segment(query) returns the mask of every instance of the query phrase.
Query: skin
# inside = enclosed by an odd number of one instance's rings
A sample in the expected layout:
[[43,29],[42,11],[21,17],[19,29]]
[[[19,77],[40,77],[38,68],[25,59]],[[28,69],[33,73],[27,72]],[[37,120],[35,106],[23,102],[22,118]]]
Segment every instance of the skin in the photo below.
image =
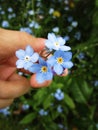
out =
[[[41,38],[32,37],[32,36],[24,32],[16,31],[1,29],[0,30],[0,108],[3,108],[10,105],[14,100],[16,98],[26,93],[30,90],[31,86],[34,88],[38,88],[48,86],[50,85],[51,81],[45,81],[44,83],[40,84],[36,81],[36,74],[33,74],[30,79],[31,80],[27,80],[25,77],[19,76],[21,75],[16,74],[16,66],[15,64],[17,59],[15,55],[16,50],[21,49],[26,49],[24,48],[28,45],[31,45],[36,52],[39,52],[43,50],[45,46],[45,39]],[[67,68],[62,76],[66,76],[68,72]],[[22,70],[23,72],[25,71],[23,70]]]

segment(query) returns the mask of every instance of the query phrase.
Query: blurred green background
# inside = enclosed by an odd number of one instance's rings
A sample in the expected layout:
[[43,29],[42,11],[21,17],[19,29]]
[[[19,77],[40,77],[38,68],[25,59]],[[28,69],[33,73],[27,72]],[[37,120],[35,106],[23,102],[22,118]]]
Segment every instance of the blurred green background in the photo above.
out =
[[69,75],[65,77],[57,77],[55,76],[52,83],[49,87],[45,88],[35,89],[32,88],[30,92],[26,94],[15,100],[13,104],[9,107],[0,110],[0,130],[41,130],[39,129],[46,130],[98,130],[98,0],[0,0],[0,27],[2,28],[14,30],[24,31],[28,33],[37,37],[42,37],[47,38],[47,33],[52,32],[57,35],[61,35],[65,40],[67,45],[71,47],[72,49],[73,56],[72,60],[74,64],[73,68],[69,70]]

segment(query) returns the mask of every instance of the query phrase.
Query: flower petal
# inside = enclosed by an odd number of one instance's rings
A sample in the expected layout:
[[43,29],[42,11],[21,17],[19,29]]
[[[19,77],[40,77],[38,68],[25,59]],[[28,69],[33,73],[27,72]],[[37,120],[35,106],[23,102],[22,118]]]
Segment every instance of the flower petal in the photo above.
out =
[[68,46],[60,46],[60,50],[64,51],[68,51],[72,49]]
[[38,53],[34,53],[31,57],[31,61],[34,63],[38,61],[39,57],[39,54]]
[[23,60],[17,60],[16,63],[17,68],[23,68],[25,63]]
[[37,73],[40,72],[41,65],[37,64],[33,64],[29,69],[29,71],[33,73]]
[[21,49],[20,48],[17,52],[16,50],[16,57],[20,59],[23,59],[25,56],[25,51]]
[[26,51],[26,55],[32,56],[34,52],[33,48],[29,45],[26,47],[25,53]]
[[72,53],[70,52],[64,52],[64,60],[67,61],[71,60],[72,56]]
[[60,57],[64,57],[64,52],[60,50],[54,52],[54,57],[56,58]]
[[40,56],[39,60],[39,64],[47,66],[47,65],[46,61],[42,58]]
[[58,41],[60,45],[64,45],[65,44],[65,40],[61,37],[58,37],[57,40]]
[[45,80],[45,75],[44,77],[43,73],[37,73],[36,75],[36,79],[38,82],[39,83],[43,83]]
[[25,62],[24,67],[25,70],[27,70],[34,64],[31,62]]
[[64,68],[71,68],[73,65],[74,64],[70,61],[66,62],[65,62],[62,64]]
[[53,73],[51,72],[47,72],[46,76],[45,74],[45,79],[48,80],[52,80],[53,76]]
[[56,58],[55,60],[54,56],[51,56],[47,61],[48,64],[52,66],[56,63]]
[[59,75],[62,74],[63,70],[63,67],[61,65],[57,64],[55,64],[53,68],[53,69],[56,73],[57,74]]
[[53,43],[48,40],[45,41],[45,46],[50,49],[54,48],[53,47]]
[[57,39],[54,33],[48,33],[48,41],[49,39],[52,43],[53,42],[57,41]]

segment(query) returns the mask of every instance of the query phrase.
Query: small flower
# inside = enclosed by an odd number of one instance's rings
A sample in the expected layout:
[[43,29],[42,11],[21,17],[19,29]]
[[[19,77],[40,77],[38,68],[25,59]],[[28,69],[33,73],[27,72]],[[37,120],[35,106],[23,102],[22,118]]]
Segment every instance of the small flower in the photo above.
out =
[[30,15],[34,15],[34,10],[29,10],[28,13]]
[[77,27],[78,26],[78,22],[76,21],[72,21],[71,25],[74,27]]
[[57,110],[59,113],[63,112],[63,109],[61,105],[60,104],[57,108]]
[[25,50],[25,51],[21,49],[20,48],[17,52],[16,50],[16,57],[19,58],[16,63],[17,68],[23,68],[27,70],[30,68],[28,67],[31,67],[33,63],[37,62],[39,58],[39,54],[34,52],[35,51],[31,48],[32,47],[28,45]]
[[56,37],[54,33],[49,33],[48,36],[48,40],[46,40],[46,44],[45,42],[46,47],[50,49],[51,50],[58,50],[67,51],[71,49],[69,46],[65,46],[64,43],[65,45],[65,40],[61,37]]
[[67,34],[64,38],[65,41],[69,41],[70,38]]
[[85,54],[82,52],[78,54],[80,55],[77,56],[77,58],[81,60],[85,58]]
[[64,69],[69,68],[71,68],[73,65],[74,64],[70,61],[72,57],[72,53],[70,52],[65,52],[58,50],[60,51],[56,51],[53,56],[52,56],[46,61],[51,65],[49,66],[53,67],[53,71],[58,75],[61,75],[63,73]]
[[52,14],[54,11],[54,9],[52,8],[49,9],[49,14]]
[[9,22],[5,20],[2,22],[2,27],[6,27],[5,28],[9,27]]
[[43,109],[40,109],[39,113],[41,116],[48,115],[48,112]]
[[9,11],[10,13],[14,11],[13,10],[10,6],[8,9],[8,13]]
[[62,14],[58,11],[56,9],[53,13],[53,16],[56,17],[60,17],[61,15]]
[[55,98],[60,101],[63,99],[64,99],[64,92],[61,91],[61,89],[57,89],[55,94],[54,95]]
[[53,78],[53,74],[51,69],[49,65],[48,65],[46,61],[45,61],[41,58],[39,58],[39,64],[35,63],[37,64],[32,65],[29,69],[30,72],[35,73],[36,73],[36,80],[40,83],[42,83],[47,80],[51,80]]
[[0,113],[1,113],[6,116],[9,115],[10,115],[9,107],[5,107],[7,108],[0,109]]
[[24,110],[24,111],[29,109],[31,107],[27,104],[23,104],[22,106],[22,110]]
[[26,32],[30,34],[32,34],[32,30],[28,27],[24,27],[20,28],[21,33],[22,32]]
[[58,33],[59,31],[59,27],[55,27],[51,30],[53,30],[53,32]]
[[77,40],[80,40],[81,38],[81,32],[76,32],[74,36]]

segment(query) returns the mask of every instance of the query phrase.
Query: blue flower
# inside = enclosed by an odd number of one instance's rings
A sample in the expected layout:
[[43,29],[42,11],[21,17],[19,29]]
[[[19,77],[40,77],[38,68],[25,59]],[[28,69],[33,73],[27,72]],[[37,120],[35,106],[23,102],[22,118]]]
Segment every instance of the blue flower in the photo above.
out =
[[9,27],[9,22],[5,20],[3,21],[2,22],[2,27],[6,27],[5,28]]
[[46,115],[44,116],[48,115],[48,111],[46,111],[43,109],[42,108],[39,112],[40,115],[42,116]]
[[63,109],[61,105],[60,104],[57,108],[57,110],[59,113],[63,112]]
[[74,64],[70,61],[72,57],[72,53],[70,52],[65,52],[58,50],[60,51],[56,51],[53,56],[50,57],[47,61],[48,65],[49,63],[52,68],[53,66],[53,71],[57,74],[59,75],[62,74],[64,69],[67,68],[71,68],[73,65]]
[[26,32],[30,34],[32,34],[33,33],[31,29],[28,27],[24,27],[20,28],[21,33],[22,32]]
[[53,78],[53,74],[51,69],[49,65],[48,65],[46,61],[45,61],[41,58],[39,58],[39,62],[37,65],[37,63],[33,65],[29,68],[29,71],[33,73],[36,73],[36,80],[40,83],[42,83],[47,80],[51,80]]
[[48,35],[48,39],[46,40],[45,45],[48,49],[53,50],[58,50],[67,51],[71,49],[69,46],[65,46],[64,43],[65,45],[65,40],[61,37],[56,37],[54,33],[49,33]]
[[10,115],[9,107],[5,107],[7,108],[0,109],[0,113],[4,114],[5,116]]
[[57,89],[56,93],[54,95],[55,98],[60,101],[63,99],[64,99],[64,92],[61,91],[61,89]]
[[31,65],[38,61],[39,57],[39,54],[34,52],[34,51],[31,46],[28,45],[25,50],[20,49],[17,51],[16,52],[16,57],[19,58],[16,63],[17,68],[23,68],[27,70],[29,69],[29,67],[33,66]]

